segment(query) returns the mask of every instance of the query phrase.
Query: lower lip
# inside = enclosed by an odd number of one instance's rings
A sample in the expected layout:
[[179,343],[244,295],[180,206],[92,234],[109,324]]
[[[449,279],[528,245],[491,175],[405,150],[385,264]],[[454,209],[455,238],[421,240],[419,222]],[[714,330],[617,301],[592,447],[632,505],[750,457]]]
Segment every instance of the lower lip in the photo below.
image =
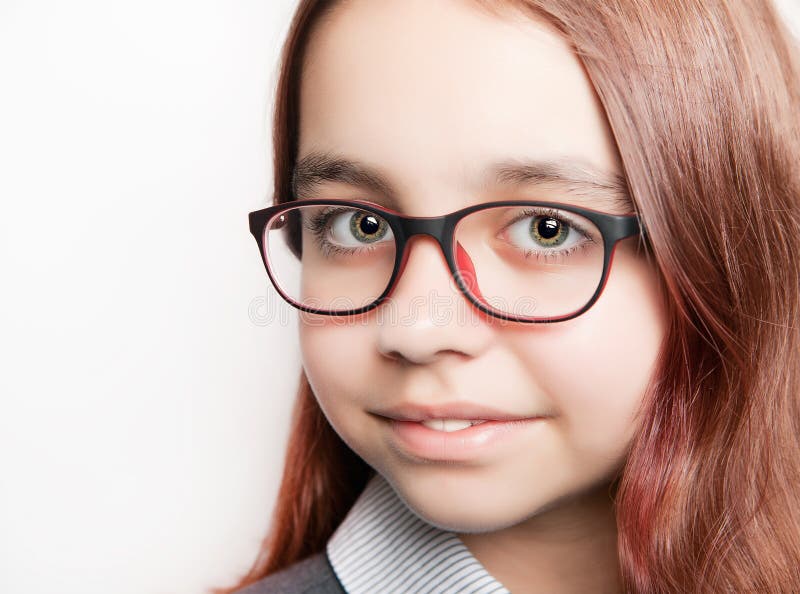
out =
[[392,433],[401,449],[415,456],[429,460],[454,461],[467,461],[498,447],[504,443],[540,424],[546,417],[534,417],[512,421],[487,421],[458,431],[448,432],[431,429],[419,422],[386,419],[391,425]]

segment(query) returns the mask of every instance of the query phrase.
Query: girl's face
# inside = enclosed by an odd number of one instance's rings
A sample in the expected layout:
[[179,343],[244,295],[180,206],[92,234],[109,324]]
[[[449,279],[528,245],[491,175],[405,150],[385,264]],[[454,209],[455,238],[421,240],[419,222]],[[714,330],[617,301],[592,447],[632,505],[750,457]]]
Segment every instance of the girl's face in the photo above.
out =
[[[322,408],[342,440],[389,481],[413,511],[432,524],[458,532],[483,532],[510,526],[590,493],[600,493],[623,462],[636,426],[635,415],[654,368],[666,322],[655,269],[636,249],[637,237],[618,243],[604,293],[589,311],[570,321],[548,324],[513,323],[478,315],[456,288],[436,241],[420,235],[410,242],[408,261],[389,303],[352,319],[303,314],[299,317],[303,367]],[[581,65],[565,41],[545,25],[520,14],[495,15],[467,1],[350,0],[318,24],[306,53],[301,89],[298,163],[315,152],[344,158],[381,173],[390,189],[364,184],[362,174],[297,186],[298,198],[362,199],[389,206],[410,216],[438,216],[473,204],[495,200],[545,200],[582,205],[618,215],[634,212],[623,193],[559,181],[514,183],[495,179],[485,172],[496,162],[570,161],[613,177],[623,170],[604,112]],[[442,447],[421,455],[396,435],[389,420],[378,413],[403,404],[434,406],[459,402],[484,405],[512,415],[539,418],[470,453],[445,446],[458,433],[442,434]],[[394,315],[380,315],[391,306]]]

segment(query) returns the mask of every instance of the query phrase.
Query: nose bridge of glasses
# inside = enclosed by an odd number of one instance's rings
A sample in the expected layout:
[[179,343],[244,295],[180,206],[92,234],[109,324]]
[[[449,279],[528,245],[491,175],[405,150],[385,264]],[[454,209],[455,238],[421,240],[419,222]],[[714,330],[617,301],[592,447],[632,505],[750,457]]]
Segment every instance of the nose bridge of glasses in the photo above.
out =
[[[411,239],[416,236],[426,235],[433,239],[439,245],[446,262],[449,261],[448,250],[446,243],[448,233],[452,231],[449,229],[450,219],[446,216],[439,217],[401,217],[400,222],[404,243],[408,246]],[[408,250],[406,247],[402,263],[402,267],[404,267]]]
[[444,238],[447,223],[447,219],[444,217],[409,217],[401,219],[401,228],[406,239],[410,239],[412,236],[422,234],[431,236],[441,243]]
[[464,248],[459,244],[452,246],[455,253],[445,244],[453,238],[455,219],[451,216],[443,216],[441,217],[404,217],[400,219],[400,224],[406,246],[400,262],[399,270],[389,291],[392,292],[404,274],[409,258],[409,242],[414,236],[427,235],[438,243],[442,252],[446,265],[456,276],[452,279],[460,291],[468,290],[480,302],[485,304],[484,298],[477,286],[474,267],[471,259]]
[[445,243],[448,230],[448,220],[446,216],[440,217],[401,217],[400,224],[403,240],[406,246],[403,252],[399,271],[397,277],[402,276],[408,261],[410,240],[416,236],[426,235],[433,239],[440,247],[446,263],[448,260],[448,251]]

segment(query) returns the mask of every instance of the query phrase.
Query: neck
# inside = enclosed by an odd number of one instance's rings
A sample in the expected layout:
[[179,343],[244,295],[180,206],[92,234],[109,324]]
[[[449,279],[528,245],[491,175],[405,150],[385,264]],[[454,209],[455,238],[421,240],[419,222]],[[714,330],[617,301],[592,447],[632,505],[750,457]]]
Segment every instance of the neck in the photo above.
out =
[[560,503],[518,524],[492,532],[459,535],[464,544],[491,574],[515,594],[575,594],[588,592],[615,594],[622,591],[618,570],[617,531],[612,501],[606,486]]

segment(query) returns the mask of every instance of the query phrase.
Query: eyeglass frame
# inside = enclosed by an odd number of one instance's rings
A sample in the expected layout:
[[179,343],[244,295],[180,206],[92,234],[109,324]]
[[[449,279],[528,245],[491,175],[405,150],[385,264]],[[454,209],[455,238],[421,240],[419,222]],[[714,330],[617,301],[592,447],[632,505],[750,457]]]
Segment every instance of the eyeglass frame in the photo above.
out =
[[[603,291],[608,279],[615,249],[619,241],[641,234],[643,238],[646,232],[638,214],[616,215],[565,203],[544,201],[508,200],[486,202],[468,206],[444,215],[431,217],[407,216],[386,207],[365,201],[342,199],[305,199],[293,200],[250,212],[248,216],[251,234],[255,237],[264,266],[273,285],[282,298],[294,307],[308,313],[335,316],[348,316],[359,315],[376,308],[390,296],[404,269],[408,258],[408,245],[411,238],[418,235],[428,235],[436,240],[445,258],[451,275],[461,293],[480,311],[495,318],[522,323],[550,323],[570,320],[582,315],[596,303]],[[544,207],[575,213],[591,221],[601,233],[603,240],[604,257],[602,274],[594,294],[582,308],[563,316],[544,318],[524,318],[486,307],[470,290],[463,281],[462,272],[457,266],[454,252],[455,230],[459,222],[466,216],[478,211],[499,207]],[[385,220],[393,232],[396,250],[394,267],[384,292],[368,305],[352,310],[323,310],[303,305],[285,294],[270,267],[264,247],[264,232],[271,221],[281,213],[302,206],[323,206],[327,205],[349,207],[369,212]]]

